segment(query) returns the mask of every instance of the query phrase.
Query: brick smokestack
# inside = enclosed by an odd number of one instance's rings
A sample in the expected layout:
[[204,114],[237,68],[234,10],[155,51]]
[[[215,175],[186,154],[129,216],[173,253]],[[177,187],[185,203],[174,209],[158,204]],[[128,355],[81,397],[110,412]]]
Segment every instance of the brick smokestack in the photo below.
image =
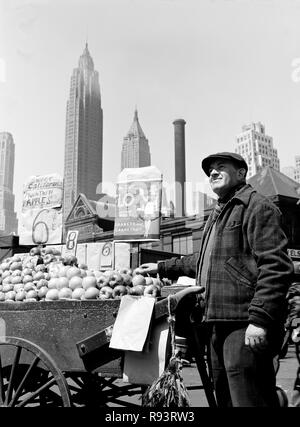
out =
[[186,122],[182,119],[178,119],[173,122],[174,128],[175,157],[175,183],[176,187],[175,192],[175,208],[176,216],[185,216],[185,183],[186,179],[185,158],[185,126]]

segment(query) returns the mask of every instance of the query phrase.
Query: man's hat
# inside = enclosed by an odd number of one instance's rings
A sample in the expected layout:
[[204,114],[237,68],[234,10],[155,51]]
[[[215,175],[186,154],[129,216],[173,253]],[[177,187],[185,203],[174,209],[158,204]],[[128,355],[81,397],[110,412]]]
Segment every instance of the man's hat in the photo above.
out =
[[212,162],[219,159],[223,159],[227,161],[230,161],[235,164],[242,168],[245,168],[247,173],[248,169],[248,166],[244,158],[240,155],[236,153],[228,152],[222,152],[210,155],[202,160],[202,168],[207,176],[209,176],[209,168]]

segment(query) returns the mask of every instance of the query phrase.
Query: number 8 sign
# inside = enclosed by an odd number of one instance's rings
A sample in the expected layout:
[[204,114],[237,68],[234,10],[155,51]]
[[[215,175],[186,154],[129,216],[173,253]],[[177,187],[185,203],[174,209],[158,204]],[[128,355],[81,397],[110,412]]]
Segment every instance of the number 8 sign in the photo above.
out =
[[71,254],[76,255],[77,244],[78,234],[78,230],[69,230],[67,234],[66,241],[66,251],[69,253],[73,253]]

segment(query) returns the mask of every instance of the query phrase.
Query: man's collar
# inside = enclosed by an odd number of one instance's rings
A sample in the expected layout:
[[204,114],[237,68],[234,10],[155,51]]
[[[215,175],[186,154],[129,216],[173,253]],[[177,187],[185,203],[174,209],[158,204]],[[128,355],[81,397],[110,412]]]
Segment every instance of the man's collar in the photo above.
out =
[[230,190],[230,192],[222,199],[218,199],[218,203],[223,204],[227,203],[228,201],[236,198],[243,202],[246,205],[248,205],[251,193],[255,191],[251,186],[251,185],[244,183],[242,183]]
[[250,184],[246,184],[236,192],[233,197],[234,198],[238,199],[247,206],[249,203],[251,194],[256,191]]

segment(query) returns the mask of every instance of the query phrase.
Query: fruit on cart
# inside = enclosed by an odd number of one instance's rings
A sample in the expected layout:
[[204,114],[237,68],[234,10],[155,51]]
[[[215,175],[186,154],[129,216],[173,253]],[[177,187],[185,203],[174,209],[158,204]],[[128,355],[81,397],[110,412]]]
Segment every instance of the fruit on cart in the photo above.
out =
[[126,286],[131,286],[132,284],[132,276],[130,274],[126,273],[119,273],[122,275],[124,284]]
[[11,274],[12,277],[19,276],[23,275],[22,274],[22,270],[14,270]]
[[18,290],[20,291],[16,292],[15,300],[17,301],[21,301],[25,300],[26,296],[26,292],[23,290]]
[[102,299],[109,299],[113,297],[113,289],[109,286],[105,285],[107,286],[103,286],[99,291],[99,298]]
[[10,266],[10,270],[12,271],[17,270],[21,270],[22,268],[22,262],[20,262],[14,261]]
[[115,286],[122,285],[124,282],[123,276],[120,273],[116,272],[114,274],[113,272],[109,278],[109,287],[110,285],[113,289]]
[[38,296],[38,292],[34,289],[32,289],[26,292],[26,299],[36,298],[36,300]]
[[55,248],[49,247],[39,248],[33,248],[28,255],[15,255],[4,260],[0,265],[0,301],[18,302],[27,301],[36,301],[66,299],[113,299],[120,298],[127,293],[140,296],[145,294],[153,296],[160,295],[156,288],[147,288],[155,284],[159,289],[161,282],[157,279],[146,277],[140,273],[139,269],[124,268],[116,269],[90,269],[85,263],[78,264],[77,258],[73,256],[61,257],[61,253]]
[[44,256],[45,255],[50,254],[54,254],[54,249],[50,247],[46,247],[48,246],[45,247],[40,250],[40,254]]
[[87,276],[82,279],[82,286],[86,291],[89,288],[96,288],[97,286],[97,281],[95,277],[93,276]]
[[48,291],[49,290],[47,286],[43,286],[41,287],[37,290],[38,294],[38,298],[43,299],[41,298],[45,298]]
[[39,271],[33,274],[33,278],[35,281],[39,281],[40,279],[44,279],[44,277],[45,277],[43,272],[41,271]]
[[85,269],[87,270],[81,269],[81,274],[82,272],[82,270],[84,270],[86,277],[87,276],[91,276],[95,277],[95,275],[94,271],[87,269]]
[[160,287],[157,286],[153,284],[149,284],[151,285],[145,286],[144,292],[144,296],[146,296],[159,297],[161,294]]
[[14,291],[8,291],[10,292],[6,292],[5,296],[5,300],[15,300],[16,292]]
[[79,263],[78,266],[78,268],[86,270],[88,269],[88,266],[84,263]]
[[75,290],[77,288],[82,288],[83,290],[82,285],[82,280],[83,280],[82,278],[78,276],[76,276],[72,277],[69,281],[69,287],[71,290]]
[[22,279],[21,276],[12,276],[11,279],[11,284],[15,284],[13,285],[17,284],[22,283]]
[[4,270],[9,270],[10,266],[10,263],[6,261],[6,262],[1,263],[0,268],[2,269],[0,270],[6,271]]
[[27,292],[33,290],[35,290],[36,289],[34,284],[32,283],[34,282],[26,282],[28,283],[24,284],[24,290]]
[[59,269],[58,273],[60,277],[67,277],[67,271],[72,267],[68,266],[61,265]]
[[72,295],[72,299],[75,299],[80,300],[85,293],[85,290],[84,289],[80,287],[81,288],[77,288],[73,290]]
[[48,290],[48,291],[45,296],[45,300],[58,300],[59,298],[59,293],[58,289],[52,289]]
[[34,268],[35,271],[37,272],[41,271],[44,272],[48,269],[47,268],[45,264],[37,264]]
[[58,278],[57,279],[56,286],[59,290],[64,288],[68,288],[69,284],[69,279],[65,277],[60,277]]
[[11,284],[12,282],[12,278],[9,276],[8,276],[4,278],[2,283],[5,284]]
[[84,294],[83,295],[82,299],[97,299],[99,296],[100,290],[95,287],[90,287],[86,289]]
[[120,274],[124,274],[132,276],[133,272],[134,271],[130,268],[121,268],[119,271]]
[[35,247],[31,249],[29,253],[31,256],[40,255],[41,253],[41,252],[40,248],[36,247]]
[[41,280],[37,281],[36,285],[35,285],[37,289],[39,289],[43,287],[47,287],[48,289],[48,281],[45,279],[39,279]]
[[55,260],[55,257],[51,254],[46,254],[43,259],[44,263],[44,264],[48,264]]
[[81,276],[82,278],[87,276],[87,273],[85,269],[80,269],[81,271]]
[[132,283],[133,287],[138,285],[145,286],[146,284],[146,280],[144,276],[140,274],[136,274],[132,279]]
[[136,285],[135,285],[130,288],[129,287],[129,292],[128,292],[130,295],[141,296],[145,293],[144,292],[145,286],[140,284]]
[[23,277],[22,281],[24,284],[32,282],[33,278],[31,275],[27,274]]
[[100,276],[96,278],[97,283],[97,287],[100,289],[101,287],[106,286],[108,285],[109,279],[108,277],[101,273],[101,275]]
[[60,288],[58,293],[59,299],[71,299],[72,297],[72,291],[71,289],[67,287]]
[[2,287],[2,291],[5,293],[13,290],[14,285],[10,284],[3,284]]
[[76,276],[81,277],[81,271],[78,267],[74,266],[70,267],[67,271],[66,275],[70,280],[71,278]]
[[24,284],[22,283],[17,283],[19,284],[15,284],[13,288],[14,291],[17,292],[24,289]]
[[48,281],[48,285],[47,285],[49,289],[57,289],[57,280],[58,278],[53,277]]
[[78,264],[78,260],[76,256],[70,255],[66,255],[63,259],[63,261],[62,259],[64,265],[68,265],[73,266]]
[[118,285],[113,288],[113,298],[116,299],[120,298],[128,293],[127,287],[125,285],[121,284],[122,285]]

